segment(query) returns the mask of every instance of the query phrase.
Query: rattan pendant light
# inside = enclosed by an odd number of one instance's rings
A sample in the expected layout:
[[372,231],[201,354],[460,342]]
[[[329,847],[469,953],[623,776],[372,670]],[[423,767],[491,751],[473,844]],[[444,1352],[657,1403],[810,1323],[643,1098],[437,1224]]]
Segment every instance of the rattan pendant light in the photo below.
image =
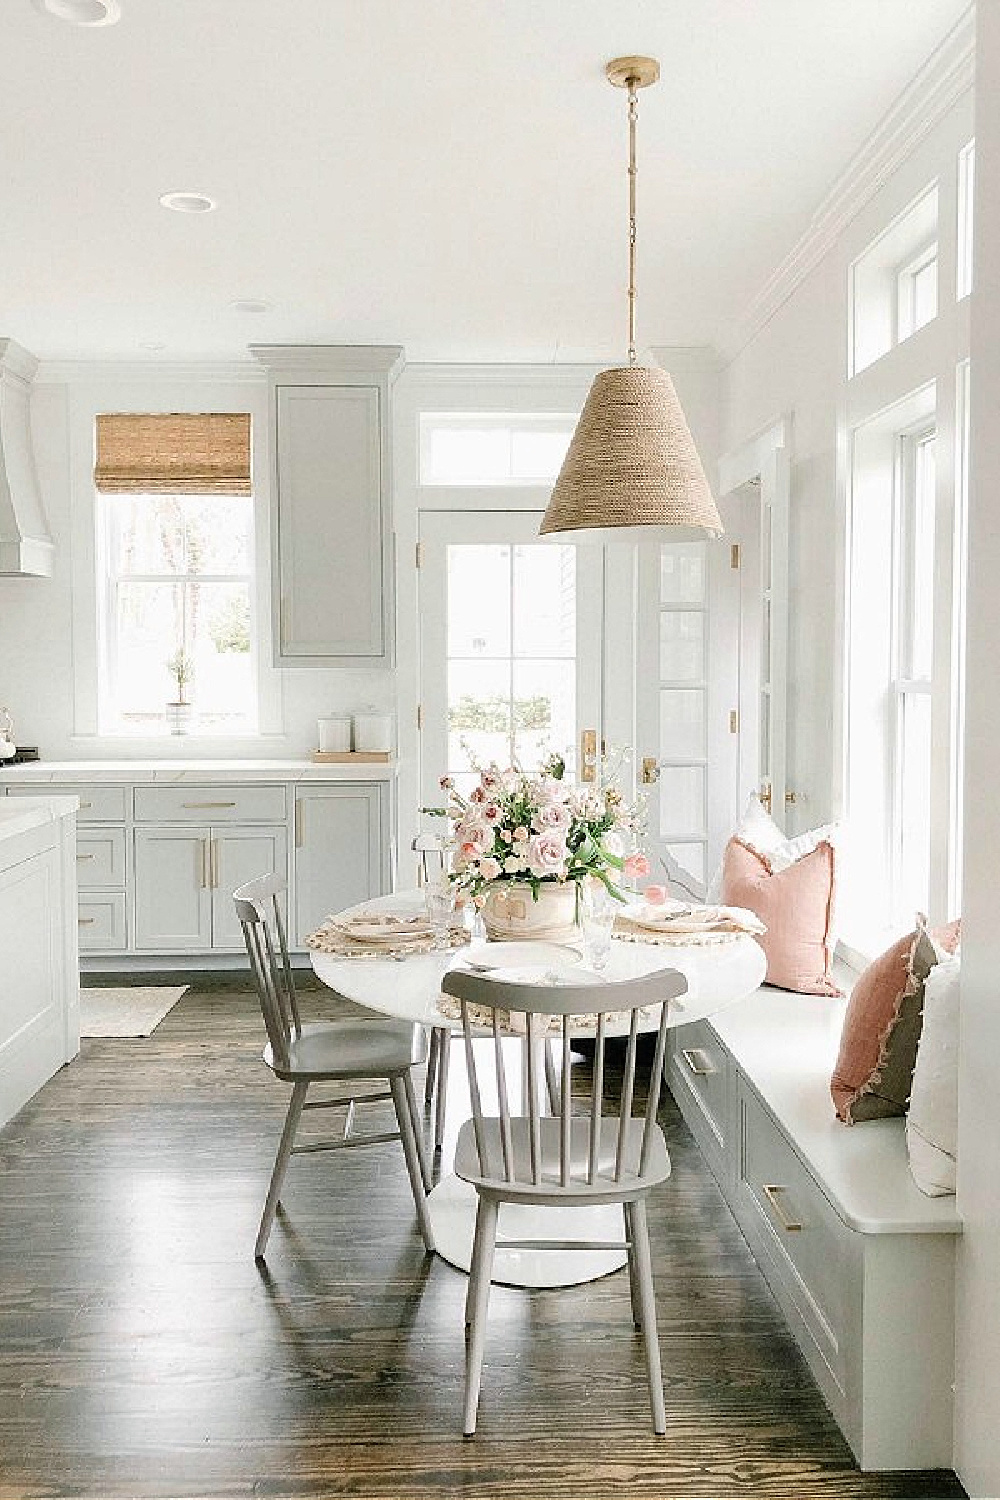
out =
[[539,532],[565,540],[594,541],[651,539],[661,529],[665,540],[719,536],[723,529],[714,500],[670,376],[663,369],[637,364],[635,341],[636,279],[636,148],[637,90],[657,82],[660,68],[655,59],[631,56],[614,59],[604,70],[612,85],[627,88],[629,135],[629,228],[628,365],[603,370],[594,380],[550,498]]

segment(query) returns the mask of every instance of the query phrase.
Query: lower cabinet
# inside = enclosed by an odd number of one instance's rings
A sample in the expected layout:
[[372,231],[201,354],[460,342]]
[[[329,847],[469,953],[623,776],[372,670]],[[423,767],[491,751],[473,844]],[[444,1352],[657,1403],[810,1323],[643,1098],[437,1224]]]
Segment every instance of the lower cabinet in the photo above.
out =
[[390,890],[387,790],[382,784],[297,789],[295,804],[295,837],[296,901],[292,936],[297,947],[303,948],[305,938],[327,915]]
[[244,944],[232,900],[233,889],[260,874],[287,871],[287,833],[283,828],[233,828],[208,826],[198,827],[145,826],[135,829],[135,946],[138,951],[170,953],[240,950]]

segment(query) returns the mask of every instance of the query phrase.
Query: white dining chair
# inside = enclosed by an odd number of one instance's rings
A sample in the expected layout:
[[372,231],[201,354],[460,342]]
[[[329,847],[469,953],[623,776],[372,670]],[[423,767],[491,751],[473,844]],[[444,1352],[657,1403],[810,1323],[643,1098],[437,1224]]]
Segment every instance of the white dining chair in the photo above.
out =
[[[607,1241],[497,1238],[498,1213],[503,1204],[531,1204],[545,1209],[622,1204],[633,1320],[643,1337],[654,1432],[665,1433],[665,1412],[646,1212],[647,1195],[670,1176],[670,1159],[657,1118],[670,1000],[686,991],[686,979],[675,970],[662,970],[639,979],[596,985],[529,984],[508,982],[457,967],[445,973],[441,988],[460,1002],[472,1113],[458,1135],[455,1174],[475,1187],[478,1199],[472,1262],[466,1300],[465,1434],[476,1432],[487,1310],[495,1251],[509,1249],[552,1250],[613,1248]],[[528,1115],[510,1114],[502,1037],[502,1012],[524,1015]],[[596,1012],[593,1078],[586,1113],[573,1114],[571,1092],[571,1044],[575,1016],[592,1019]],[[557,1116],[542,1116],[536,1042],[555,1024],[561,1056],[560,1104]],[[633,1117],[640,1011],[660,1006],[653,1061],[644,1112]],[[629,1031],[619,1104],[606,1114],[604,1106],[606,1040],[624,1016]],[[499,1115],[484,1116],[473,1038],[484,1026],[493,1038],[492,1056]],[[474,1019],[469,1007],[480,1008]]]
[[[263,1260],[291,1155],[352,1148],[400,1139],[421,1233],[428,1254],[435,1249],[426,1197],[432,1183],[421,1139],[411,1071],[425,1060],[427,1035],[421,1026],[402,1021],[354,1019],[308,1023],[301,1022],[281,911],[286,885],[284,878],[270,873],[240,886],[233,894],[268,1037],[262,1059],[278,1078],[293,1088],[255,1244],[255,1259]],[[304,1110],[347,1108],[342,1136],[295,1145],[297,1130]],[[357,1106],[392,1099],[398,1130],[358,1135],[353,1130]],[[351,1092],[307,1101],[307,1092],[314,1084],[347,1084]],[[385,1083],[382,1092],[354,1093],[356,1085]]]

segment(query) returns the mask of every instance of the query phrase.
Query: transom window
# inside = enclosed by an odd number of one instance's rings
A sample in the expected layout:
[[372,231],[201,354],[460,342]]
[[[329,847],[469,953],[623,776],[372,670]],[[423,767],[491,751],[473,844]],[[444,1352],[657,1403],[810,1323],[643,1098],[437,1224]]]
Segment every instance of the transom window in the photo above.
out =
[[420,484],[427,486],[492,486],[552,484],[558,474],[578,417],[573,414],[510,415],[489,413],[422,413],[420,420]]

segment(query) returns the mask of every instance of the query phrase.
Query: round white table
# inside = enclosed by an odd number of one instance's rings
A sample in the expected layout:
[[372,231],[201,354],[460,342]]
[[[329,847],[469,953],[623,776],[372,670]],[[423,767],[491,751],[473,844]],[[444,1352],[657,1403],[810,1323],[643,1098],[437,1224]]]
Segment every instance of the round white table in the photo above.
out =
[[[670,1002],[669,1025],[680,1026],[714,1013],[754,992],[764,980],[766,965],[763,950],[751,936],[741,934],[724,942],[657,945],[613,939],[609,963],[600,976],[580,966],[576,979],[605,983],[641,976],[662,969],[676,969],[687,979],[687,993]],[[622,1217],[618,1207],[545,1209],[506,1204],[501,1208],[502,1233],[512,1238],[564,1240],[579,1236],[580,1214],[587,1214],[587,1238],[622,1242],[622,1251],[499,1251],[493,1280],[516,1286],[564,1286],[595,1279],[626,1265]],[[446,969],[462,962],[462,949],[397,958],[347,958],[311,950],[312,967],[322,983],[350,1000],[378,1012],[426,1026],[459,1026],[438,1009],[441,978]],[[428,1200],[437,1249],[444,1259],[461,1270],[469,1271],[476,1206],[476,1190],[449,1173],[433,1188]],[[424,910],[421,892],[412,891],[374,900],[354,909],[408,915]]]

